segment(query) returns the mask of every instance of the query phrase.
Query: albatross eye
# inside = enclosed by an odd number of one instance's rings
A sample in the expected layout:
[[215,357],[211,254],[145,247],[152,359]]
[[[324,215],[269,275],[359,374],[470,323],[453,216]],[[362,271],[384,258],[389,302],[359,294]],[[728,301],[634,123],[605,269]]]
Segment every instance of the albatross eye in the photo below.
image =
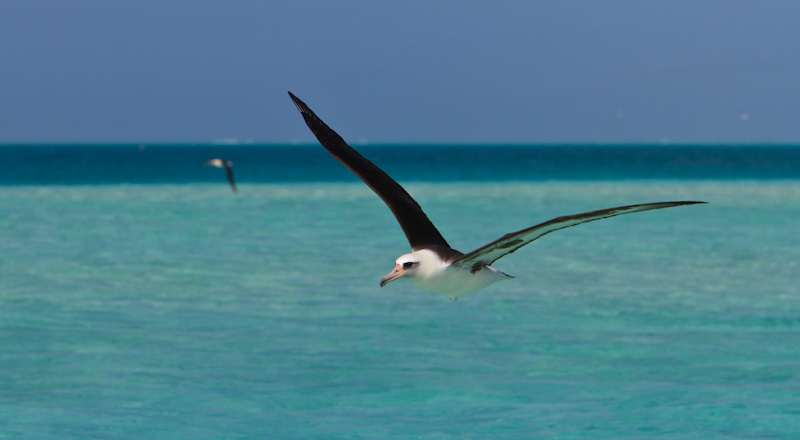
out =
[[405,262],[403,265],[403,269],[409,269],[416,263],[412,262]]

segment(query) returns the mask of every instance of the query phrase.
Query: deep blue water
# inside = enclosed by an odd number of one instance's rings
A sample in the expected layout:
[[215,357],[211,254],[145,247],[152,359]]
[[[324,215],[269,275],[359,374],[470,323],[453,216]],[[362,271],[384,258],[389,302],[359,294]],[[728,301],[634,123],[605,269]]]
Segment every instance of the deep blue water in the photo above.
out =
[[[382,146],[358,146],[359,151],[399,181],[513,181],[609,179],[800,179],[800,146],[712,146],[706,145],[666,146],[662,145],[588,146],[519,146],[497,145],[487,146],[386,145]],[[336,162],[318,145],[221,146],[207,145],[97,145],[20,146],[0,146],[3,162],[0,184],[80,184],[213,182],[219,179],[219,170],[203,169],[202,163],[213,156],[233,160],[237,182],[257,182],[352,181],[353,176]]]

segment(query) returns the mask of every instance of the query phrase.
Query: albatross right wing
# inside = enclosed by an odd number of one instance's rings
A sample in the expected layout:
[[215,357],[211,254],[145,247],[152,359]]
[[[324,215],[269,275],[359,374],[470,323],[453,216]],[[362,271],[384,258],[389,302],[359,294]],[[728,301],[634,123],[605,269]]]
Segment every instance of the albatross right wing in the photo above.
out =
[[352,148],[334,131],[323,122],[305,103],[289,92],[291,98],[301,113],[307,125],[322,145],[332,156],[346,167],[365,183],[383,200],[393,213],[404,232],[413,250],[435,246],[450,247],[413,198],[395,181],[384,172]]
[[705,203],[693,201],[679,201],[675,202],[666,202],[642,204],[605,209],[579,214],[560,217],[520,231],[508,234],[495,241],[467,254],[461,256],[452,262],[452,266],[457,267],[471,266],[473,272],[479,270],[484,266],[489,265],[500,258],[513,252],[543,236],[552,232],[585,223],[625,214],[686,205]]
[[238,192],[238,190],[234,180],[232,168],[232,167],[227,165],[224,167],[226,174],[226,175],[229,185],[231,189],[234,193]]

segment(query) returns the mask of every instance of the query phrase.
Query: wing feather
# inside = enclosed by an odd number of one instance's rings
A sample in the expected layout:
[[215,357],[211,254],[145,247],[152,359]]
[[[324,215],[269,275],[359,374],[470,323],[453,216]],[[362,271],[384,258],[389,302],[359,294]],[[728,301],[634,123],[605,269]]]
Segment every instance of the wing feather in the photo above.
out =
[[413,250],[437,246],[449,248],[448,244],[422,210],[418,204],[397,182],[351,147],[334,131],[323,122],[305,103],[289,92],[291,98],[304,118],[307,125],[325,149],[336,159],[362,180],[366,184],[387,204],[402,228]]
[[633,205],[599,210],[580,214],[559,217],[532,227],[506,235],[495,241],[467,254],[461,256],[453,261],[452,265],[457,267],[470,266],[479,269],[486,265],[490,265],[500,258],[513,252],[545,235],[555,231],[590,222],[620,215],[651,210],[694,204],[707,203],[692,201],[679,201],[675,202],[665,202]]
[[227,179],[230,187],[234,193],[238,192],[233,175],[232,167],[228,165],[227,164],[224,168],[225,170]]

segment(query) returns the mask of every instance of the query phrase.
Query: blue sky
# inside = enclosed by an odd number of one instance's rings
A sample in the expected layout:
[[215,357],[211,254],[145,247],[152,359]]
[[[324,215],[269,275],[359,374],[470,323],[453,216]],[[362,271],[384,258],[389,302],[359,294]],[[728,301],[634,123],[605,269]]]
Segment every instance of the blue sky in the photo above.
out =
[[285,92],[294,92],[345,138],[354,142],[779,142],[800,143],[800,1],[695,0],[521,1],[333,1],[5,0],[0,3],[0,142],[203,142],[230,138],[258,142],[310,142],[314,141]]

